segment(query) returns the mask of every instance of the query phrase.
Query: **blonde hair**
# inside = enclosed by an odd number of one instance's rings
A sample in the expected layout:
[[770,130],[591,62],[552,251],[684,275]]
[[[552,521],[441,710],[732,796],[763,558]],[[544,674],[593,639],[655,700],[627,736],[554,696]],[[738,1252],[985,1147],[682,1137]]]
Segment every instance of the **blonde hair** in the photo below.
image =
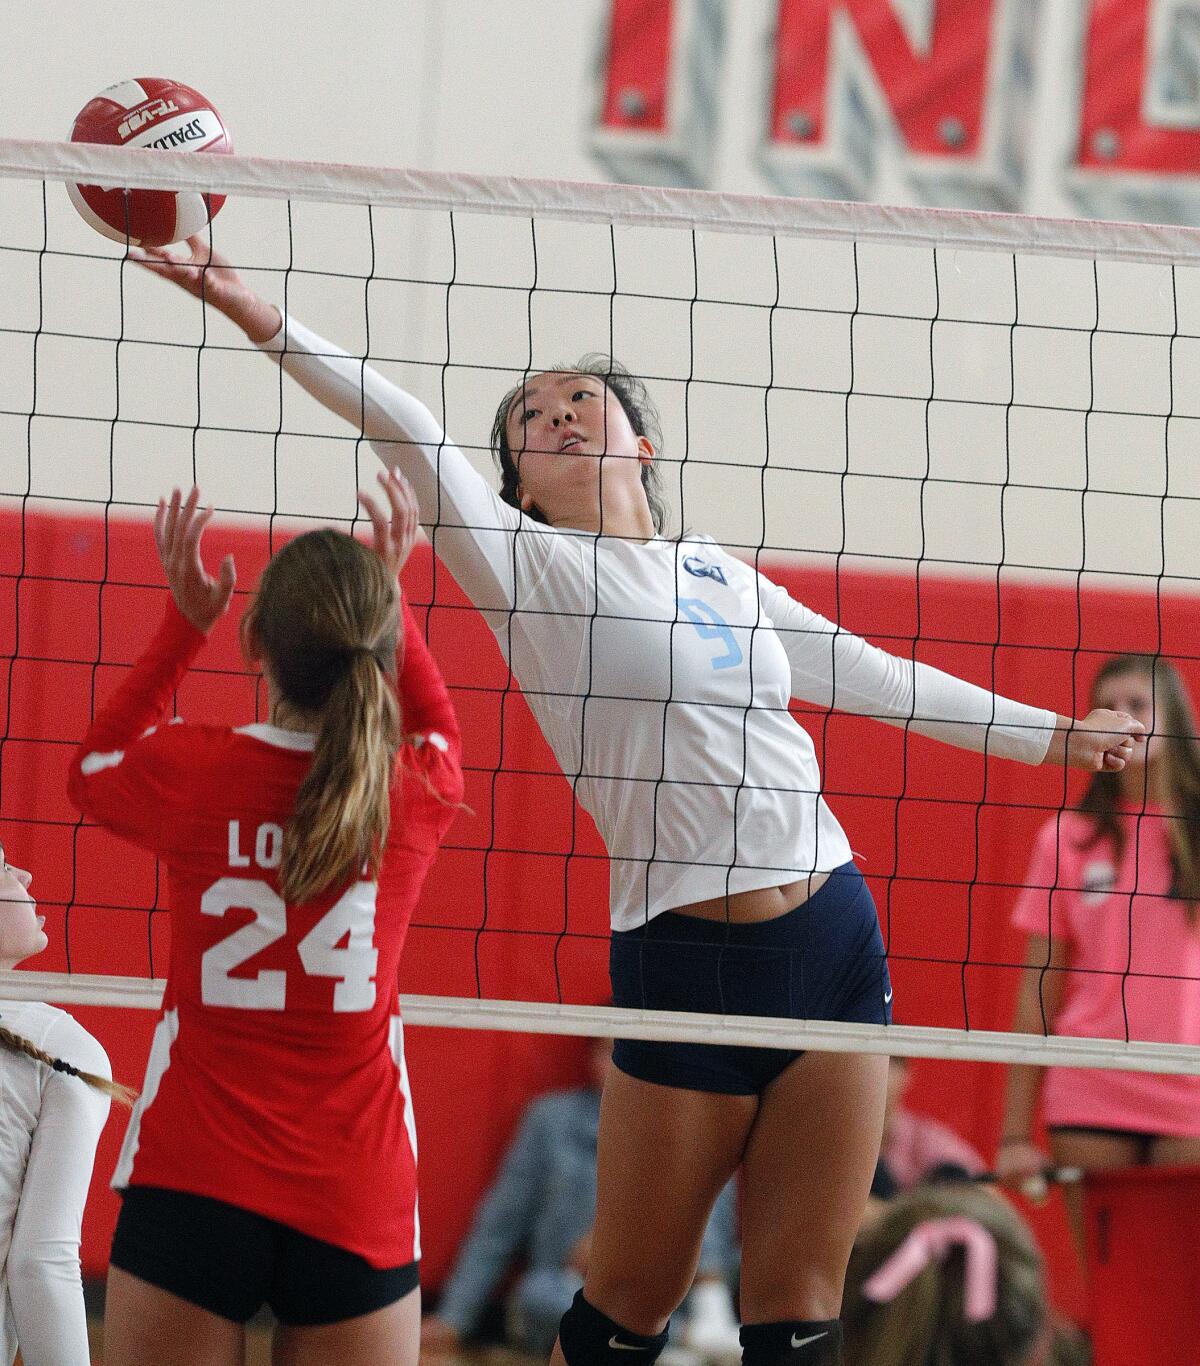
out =
[[298,710],[321,718],[312,765],[300,788],[283,838],[280,887],[289,903],[306,901],[365,866],[376,877],[390,822],[390,791],[400,732],[400,712],[394,686],[398,623],[398,589],[379,556],[344,533],[325,528],[297,537],[275,555],[265,569],[253,601],[242,622],[243,645],[264,659],[283,701]]
[[[1045,1339],[1047,1313],[1042,1259],[1027,1226],[1004,1200],[974,1187],[955,1184],[920,1188],[896,1198],[877,1222],[859,1236],[849,1263],[842,1315],[846,1360],[854,1366],[1027,1366]],[[995,1240],[998,1253],[996,1309],[990,1318],[972,1323],[964,1313],[964,1252],[954,1248],[943,1262],[933,1261],[890,1301],[878,1303],[863,1294],[863,1286],[921,1223],[961,1215],[981,1225]]]
[[81,1070],[38,1047],[26,1038],[0,1025],[0,1044],[12,1053],[21,1054],[53,1070],[73,1076],[125,1106],[132,1106],[137,1094],[129,1088],[99,1075]]

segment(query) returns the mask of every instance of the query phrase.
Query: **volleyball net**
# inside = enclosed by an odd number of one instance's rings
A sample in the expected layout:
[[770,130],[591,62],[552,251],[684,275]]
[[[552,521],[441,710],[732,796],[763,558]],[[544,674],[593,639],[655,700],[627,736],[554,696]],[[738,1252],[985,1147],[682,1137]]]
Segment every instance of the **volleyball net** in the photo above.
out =
[[[210,239],[258,292],[420,397],[487,478],[496,480],[486,439],[499,396],[525,376],[595,350],[611,353],[646,383],[664,419],[663,468],[675,526],[707,533],[849,631],[1013,697],[1081,716],[1099,663],[1120,651],[1165,656],[1199,686],[1200,310],[1200,234],[1191,230],[148,152],[0,140],[0,653],[7,683],[0,743],[0,813],[6,840],[32,866],[52,943],[43,970],[6,974],[0,992],[70,1002],[156,1007],[170,947],[164,883],[156,864],[79,819],[66,802],[65,768],[94,708],[137,657],[164,593],[148,518],[162,492],[197,481],[218,512],[209,547],[236,553],[240,601],[279,540],[315,523],[354,526],[356,492],[376,461],[360,435],[317,406],[223,320],[155,278],[76,217],[62,181],[227,193]],[[1023,950],[1009,920],[1038,827],[1078,799],[1083,779],[959,753],[902,729],[795,704],[821,758],[825,796],[847,831],[879,907],[899,1023],[884,1027],[631,1011],[604,1006],[608,914],[606,852],[543,741],[487,627],[437,560],[423,552],[405,574],[464,724],[469,810],[457,820],[423,894],[406,947],[401,991],[410,1023],[1199,1072],[1200,1049],[1145,1041],[1007,1033]],[[265,712],[265,695],[237,652],[234,610],[181,688],[177,710],[188,719],[240,724]],[[1153,991],[1136,966],[1137,905],[1131,899],[1127,982]]]

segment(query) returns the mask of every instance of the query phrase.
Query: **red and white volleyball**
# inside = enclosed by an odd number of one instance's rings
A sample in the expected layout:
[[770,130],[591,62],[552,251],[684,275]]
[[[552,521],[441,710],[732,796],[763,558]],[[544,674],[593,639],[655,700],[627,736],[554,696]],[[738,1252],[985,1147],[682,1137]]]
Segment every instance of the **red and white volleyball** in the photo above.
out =
[[[112,85],[87,103],[75,119],[70,141],[130,147],[229,153],[233,149],[220,115],[202,94],[178,82],[161,78],[141,78]],[[67,184],[71,201],[84,219],[105,236],[123,243],[158,246],[180,241],[202,230],[224,203],[224,195],[187,191],[105,188],[92,185]]]

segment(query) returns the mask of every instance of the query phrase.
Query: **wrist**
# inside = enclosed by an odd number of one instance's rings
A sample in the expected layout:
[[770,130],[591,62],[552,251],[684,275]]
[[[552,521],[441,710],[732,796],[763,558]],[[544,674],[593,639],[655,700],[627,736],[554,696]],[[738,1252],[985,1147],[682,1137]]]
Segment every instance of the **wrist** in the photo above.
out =
[[261,345],[273,339],[279,332],[283,324],[282,312],[274,305],[251,294],[229,311],[229,316],[243,331],[249,340],[256,345]]
[[191,616],[179,603],[173,592],[168,592],[164,615],[164,625],[169,624],[172,630],[178,634],[199,636],[202,642],[207,638],[208,630],[196,623]]
[[1064,762],[1067,756],[1067,748],[1070,734],[1075,724],[1074,718],[1058,714],[1055,718],[1054,727],[1050,736],[1046,752],[1042,760],[1043,764],[1060,764]]

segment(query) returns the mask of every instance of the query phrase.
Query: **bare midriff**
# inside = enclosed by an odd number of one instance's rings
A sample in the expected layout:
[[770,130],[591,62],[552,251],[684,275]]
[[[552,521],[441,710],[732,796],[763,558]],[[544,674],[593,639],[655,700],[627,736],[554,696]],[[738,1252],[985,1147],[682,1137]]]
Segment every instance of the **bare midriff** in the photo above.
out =
[[829,872],[821,872],[783,885],[765,887],[670,908],[672,913],[717,921],[735,923],[755,923],[771,920],[785,914],[806,901],[820,889],[829,877]]

